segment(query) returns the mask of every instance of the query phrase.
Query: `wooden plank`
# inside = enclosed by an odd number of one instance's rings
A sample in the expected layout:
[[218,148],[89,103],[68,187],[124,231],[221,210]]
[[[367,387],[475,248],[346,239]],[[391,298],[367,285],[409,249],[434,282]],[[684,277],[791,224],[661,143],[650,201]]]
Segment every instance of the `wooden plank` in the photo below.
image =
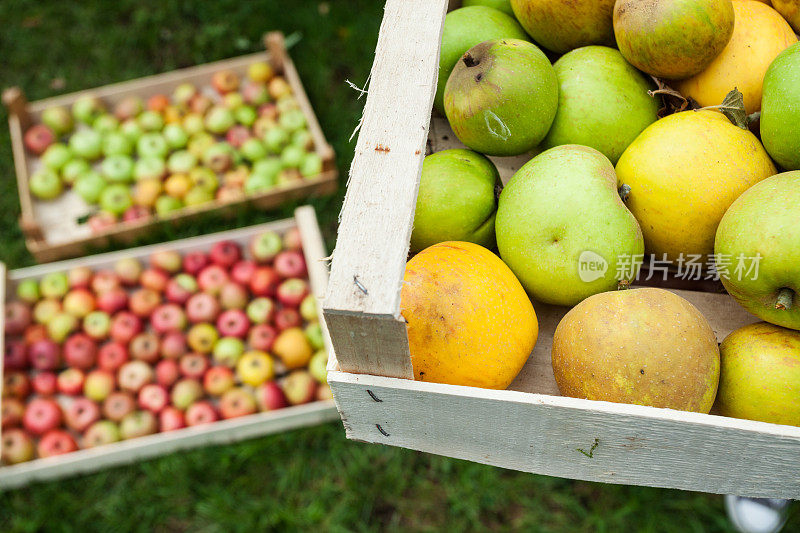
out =
[[[408,378],[412,376],[405,327],[400,316],[400,291],[407,255],[436,82],[443,21],[447,5],[447,0],[387,0],[375,58],[370,76],[370,85],[342,212],[336,248],[333,253],[331,275],[325,305],[325,315],[341,367],[347,370]],[[381,357],[373,361],[365,359],[367,353],[380,353]]]
[[526,472],[607,483],[639,485],[761,497],[800,499],[800,428],[662,409],[508,391],[496,391],[347,373],[333,371],[327,375],[349,439],[385,444]]

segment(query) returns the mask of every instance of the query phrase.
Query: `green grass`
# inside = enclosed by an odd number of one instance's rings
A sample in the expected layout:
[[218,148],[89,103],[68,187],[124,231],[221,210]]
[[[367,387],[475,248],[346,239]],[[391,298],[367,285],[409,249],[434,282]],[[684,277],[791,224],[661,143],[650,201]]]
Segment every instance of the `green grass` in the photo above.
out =
[[[720,496],[570,481],[520,473],[404,450],[345,441],[341,424],[329,424],[231,445],[199,449],[80,477],[40,484],[0,494],[0,531],[130,531],[239,531],[299,529],[346,531],[404,530],[665,531],[728,531]],[[383,7],[378,0],[288,1],[80,2],[6,0],[0,4],[1,87],[20,84],[32,100],[260,50],[260,35],[271,28],[302,35],[302,39],[291,51],[323,128],[337,153],[341,174],[346,177],[354,144],[347,141],[359,119],[362,103],[344,83],[345,78],[362,85],[369,71]],[[32,263],[17,227],[19,211],[7,128],[0,126],[0,259],[13,268]],[[166,227],[150,236],[147,243],[220,230],[290,216],[293,205],[276,211],[239,213],[233,220],[204,219],[185,228]],[[313,200],[329,247],[333,243],[337,218],[344,190],[343,184],[337,195]],[[787,530],[800,528],[800,516],[796,511]]]

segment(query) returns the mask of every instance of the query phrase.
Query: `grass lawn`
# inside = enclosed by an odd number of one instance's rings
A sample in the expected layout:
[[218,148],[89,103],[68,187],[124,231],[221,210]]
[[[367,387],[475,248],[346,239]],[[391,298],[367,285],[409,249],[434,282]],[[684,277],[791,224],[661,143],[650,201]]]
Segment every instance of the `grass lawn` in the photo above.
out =
[[[35,485],[0,495],[0,531],[78,530],[213,531],[315,528],[326,530],[500,530],[519,529],[543,531],[728,531],[720,496],[570,481],[525,474],[403,450],[345,441],[341,424],[330,424],[230,445],[200,449],[67,480]],[[347,141],[358,120],[363,102],[344,82],[345,78],[362,85],[369,71],[383,7],[378,0],[342,0],[326,2],[297,0],[148,2],[127,0],[78,2],[5,0],[0,5],[2,64],[0,86],[21,85],[32,100],[233,56],[259,50],[261,33],[274,28],[303,37],[291,51],[326,135],[336,150],[341,175],[346,177],[354,144]],[[19,210],[4,109],[0,115],[0,259],[13,268],[31,264],[17,225]],[[163,228],[141,244],[171,239],[287,217],[295,206],[278,211],[241,213],[233,220],[206,219],[186,228]],[[332,244],[345,185],[336,196],[312,200],[330,248]],[[796,510],[786,531],[800,529],[800,514]]]

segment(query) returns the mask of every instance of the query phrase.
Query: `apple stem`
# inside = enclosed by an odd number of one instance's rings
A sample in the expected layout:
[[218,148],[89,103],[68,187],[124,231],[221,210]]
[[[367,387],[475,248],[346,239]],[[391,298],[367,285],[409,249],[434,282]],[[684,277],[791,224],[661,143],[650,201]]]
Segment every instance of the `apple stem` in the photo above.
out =
[[463,59],[464,64],[468,67],[478,66],[479,62],[479,61],[474,58],[473,57],[469,52],[468,52],[464,54]]
[[783,288],[779,291],[775,307],[776,309],[781,310],[786,310],[791,309],[793,301],[794,293],[793,289],[787,288]]
[[620,197],[623,202],[625,202],[628,198],[629,194],[631,193],[632,189],[629,185],[625,184],[623,184],[619,187],[618,192]]

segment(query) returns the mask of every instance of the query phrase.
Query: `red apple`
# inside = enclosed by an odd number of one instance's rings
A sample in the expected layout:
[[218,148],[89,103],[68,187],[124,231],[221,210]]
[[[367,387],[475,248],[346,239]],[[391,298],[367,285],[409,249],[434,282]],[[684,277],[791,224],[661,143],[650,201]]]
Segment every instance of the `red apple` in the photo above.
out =
[[152,368],[146,362],[139,360],[127,362],[119,369],[117,377],[120,389],[131,392],[136,393],[145,385],[153,381],[154,374]]
[[282,388],[288,402],[293,405],[303,404],[312,401],[315,397],[317,383],[313,378],[310,373],[304,370],[293,370],[282,382]]
[[113,289],[119,288],[121,284],[119,278],[113,271],[107,270],[102,270],[93,274],[91,281],[91,288],[94,293],[98,295]]
[[21,399],[7,397],[9,398],[3,398],[0,407],[0,428],[4,429],[19,426],[22,422],[25,410],[25,406]]
[[194,295],[187,301],[186,308],[186,313],[190,322],[195,323],[209,322],[210,323],[216,320],[220,312],[220,306],[216,298],[207,293],[199,293]]
[[155,375],[157,383],[165,387],[169,387],[177,381],[180,375],[179,367],[177,361],[174,359],[162,359],[155,367]]
[[9,370],[25,370],[28,366],[28,357],[26,345],[24,341],[7,338],[5,342],[3,362],[3,368]]
[[62,422],[62,411],[59,405],[53,399],[45,398],[35,398],[28,403],[23,418],[23,425],[26,430],[35,435],[42,435],[47,432],[60,426]]
[[275,325],[279,331],[294,327],[298,327],[302,324],[302,319],[298,311],[292,308],[283,308],[275,315]]
[[4,323],[6,335],[21,335],[32,322],[32,315],[30,307],[22,301],[16,300],[5,303]]
[[271,350],[278,333],[277,332],[274,327],[266,324],[259,324],[250,329],[248,337],[248,343],[252,349],[267,352]]
[[97,308],[111,315],[126,308],[128,304],[128,295],[126,291],[120,287],[110,289],[100,294],[97,299]]
[[266,296],[273,297],[280,282],[280,277],[277,271],[271,267],[267,266],[260,266],[255,271],[250,280],[250,289],[255,296]]
[[68,271],[67,275],[70,288],[89,288],[94,275],[93,271],[89,267],[83,266],[75,267]]
[[111,324],[110,333],[111,339],[116,342],[126,345],[143,330],[143,326],[141,319],[136,315],[129,311],[121,311],[113,316]]
[[159,430],[162,432],[172,431],[186,427],[185,417],[182,411],[172,406],[166,406],[159,414]]
[[55,456],[77,451],[78,447],[73,437],[67,431],[54,429],[46,433],[38,443],[37,450],[39,457],[44,458]]
[[207,370],[203,378],[203,385],[206,392],[213,396],[220,396],[225,392],[234,386],[234,375],[233,370],[225,366],[216,366]]
[[248,302],[248,293],[244,286],[231,280],[222,286],[220,290],[219,297],[220,304],[223,309],[244,309]]
[[230,273],[231,279],[235,282],[245,286],[249,286],[252,277],[257,267],[256,263],[251,260],[241,260],[232,266]]
[[119,422],[128,414],[134,411],[136,407],[136,403],[133,397],[130,393],[116,391],[111,393],[103,402],[102,407],[103,416],[115,422]]
[[165,296],[168,301],[172,303],[182,305],[186,303],[190,297],[198,291],[198,285],[194,277],[186,273],[182,273],[175,276],[169,281],[165,289]]
[[206,372],[209,366],[209,360],[205,355],[197,353],[189,353],[182,356],[179,361],[179,368],[182,375],[188,378],[201,379]]
[[154,413],[158,413],[166,407],[169,402],[169,395],[166,388],[157,384],[147,384],[139,391],[138,398],[138,403],[140,407]]
[[149,218],[151,216],[151,212],[149,208],[142,206],[134,205],[125,210],[122,216],[122,222],[132,222]]
[[226,337],[235,337],[244,338],[247,334],[250,327],[250,322],[243,310],[237,309],[230,309],[220,314],[216,323],[217,328],[221,336]]
[[90,216],[87,222],[87,224],[93,234],[100,234],[107,231],[117,223],[117,216],[107,211],[101,211]]
[[242,387],[235,387],[225,392],[220,399],[219,410],[222,418],[227,419],[244,416],[255,413],[257,409],[256,401],[252,393],[248,390]]
[[58,391],[62,394],[72,396],[79,395],[82,391],[85,378],[84,372],[77,368],[68,368],[60,372],[57,377],[57,385]]
[[209,264],[209,258],[204,252],[198,251],[194,251],[186,254],[183,258],[183,270],[190,275],[195,276]]
[[162,357],[170,359],[176,359],[188,352],[185,333],[174,331],[166,334],[161,340],[160,353]]
[[162,334],[170,332],[183,331],[187,325],[187,320],[186,315],[182,308],[174,304],[161,304],[153,313],[150,319],[151,325],[155,331]]
[[130,311],[140,318],[145,318],[150,316],[161,303],[161,298],[160,293],[152,289],[144,288],[137,290],[130,295],[129,304]]
[[219,293],[223,285],[229,281],[229,277],[226,270],[221,266],[217,264],[211,264],[203,269],[198,275],[197,279],[200,289],[205,292],[215,296]]
[[109,342],[100,347],[97,358],[97,363],[99,368],[113,372],[118,369],[129,360],[129,354],[126,345],[116,342]]
[[97,404],[87,398],[76,398],[64,412],[64,418],[66,426],[75,431],[80,432],[84,431],[101,417],[100,408]]
[[87,370],[94,366],[97,358],[98,350],[96,342],[90,337],[84,333],[75,333],[68,338],[63,347],[63,356],[66,364],[83,370]]
[[260,411],[268,411],[280,409],[287,406],[288,404],[282,389],[273,381],[269,381],[262,384],[256,388],[255,395]]
[[302,248],[301,234],[300,233],[299,228],[295,227],[289,230],[284,234],[283,239],[283,245],[287,250],[291,250],[300,251]]
[[235,125],[227,131],[225,138],[229,145],[235,148],[240,148],[245,141],[249,140],[252,136],[249,129],[245,126],[241,125]]
[[131,257],[126,257],[117,261],[114,266],[114,270],[123,284],[131,286],[137,284],[143,271],[143,267],[141,263],[138,259]]
[[297,308],[309,292],[309,288],[308,284],[305,280],[297,278],[290,278],[285,280],[278,286],[276,294],[278,300],[283,306]]
[[212,263],[216,264],[225,268],[230,268],[241,259],[242,252],[240,246],[236,243],[232,241],[221,241],[214,244],[210,250],[209,257]]
[[218,420],[218,415],[212,404],[206,401],[198,401],[189,406],[186,412],[185,419],[188,426],[195,426],[214,422]]
[[140,278],[140,284],[145,288],[150,289],[158,293],[160,293],[164,291],[169,280],[168,274],[164,271],[160,269],[151,267],[144,270]]
[[43,124],[37,124],[31,127],[24,133],[23,142],[26,148],[32,153],[36,155],[40,155],[51,145],[55,142],[56,137],[52,130]]
[[38,370],[54,370],[58,368],[60,363],[60,345],[49,339],[42,339],[36,341],[29,345],[28,351],[28,355],[31,366]]
[[305,260],[302,253],[296,250],[287,250],[278,254],[275,259],[273,265],[275,269],[282,278],[304,278],[307,274]]
[[11,464],[16,464],[34,459],[34,444],[30,435],[21,429],[14,428],[2,432],[2,440],[0,446],[0,458],[4,463]]
[[172,274],[179,272],[182,266],[182,259],[179,252],[172,250],[161,250],[151,254],[149,261],[151,266],[160,269],[165,272]]
[[96,369],[88,373],[83,385],[83,393],[85,397],[96,402],[102,402],[114,391],[116,384],[115,374],[110,370]]
[[24,399],[31,393],[31,384],[27,374],[21,371],[12,371],[6,373],[3,377],[2,397],[13,397],[19,399]]
[[48,371],[40,371],[35,374],[31,380],[33,392],[41,396],[51,396],[56,394],[57,390],[57,376],[54,372]]
[[143,361],[150,364],[154,364],[160,358],[160,339],[155,333],[147,331],[139,334],[132,340],[129,346],[129,352],[132,359]]

